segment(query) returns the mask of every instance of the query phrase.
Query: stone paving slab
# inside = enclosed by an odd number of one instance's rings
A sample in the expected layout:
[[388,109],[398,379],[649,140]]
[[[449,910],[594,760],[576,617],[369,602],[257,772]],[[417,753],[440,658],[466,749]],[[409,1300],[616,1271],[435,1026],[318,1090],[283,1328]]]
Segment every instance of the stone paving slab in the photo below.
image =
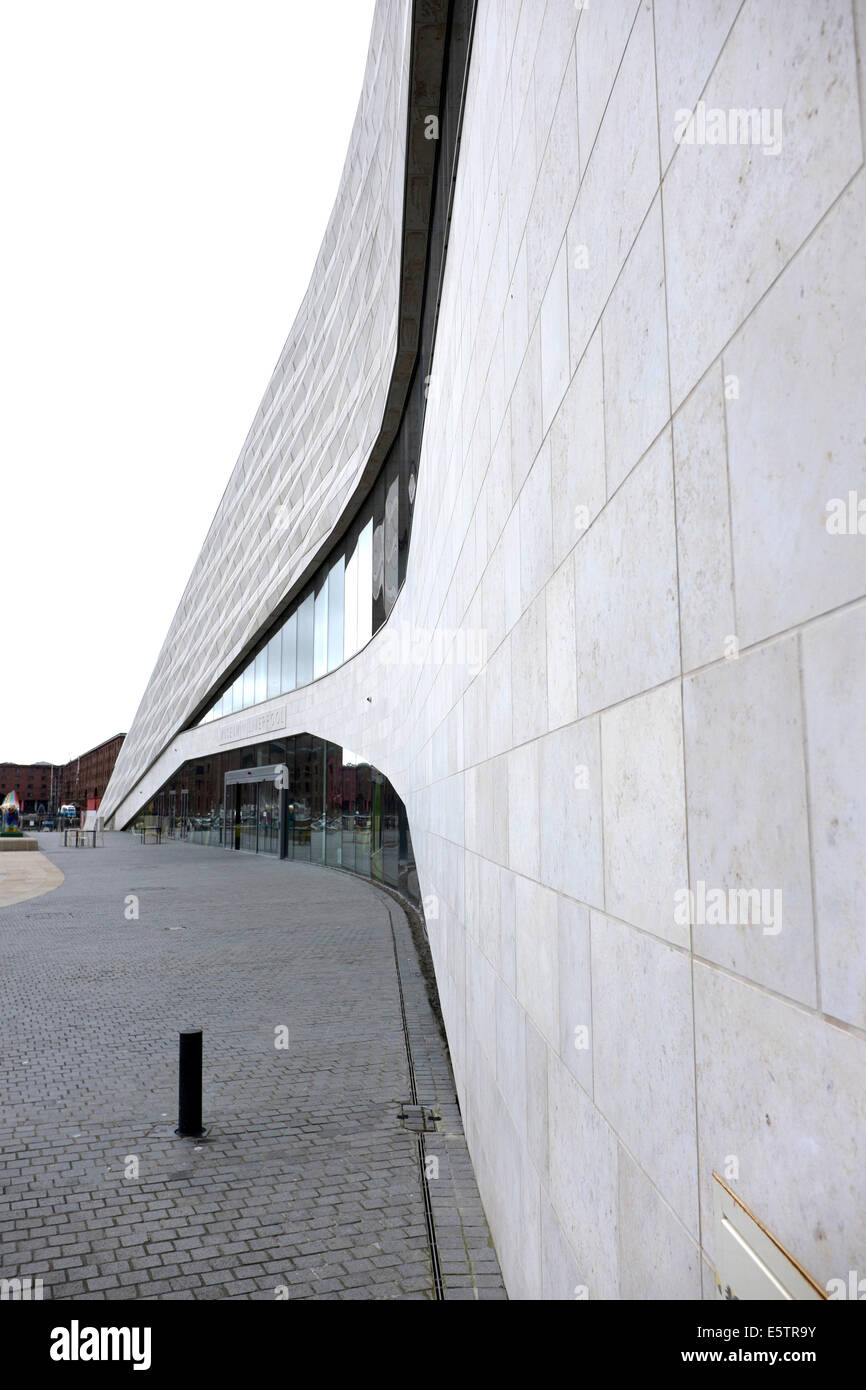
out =
[[26,843],[34,845],[34,851],[24,854],[16,853],[4,854],[0,859],[0,908],[49,893],[63,882],[63,872],[43,853],[36,846],[37,842],[31,839]]
[[[130,835],[106,834],[104,850],[65,850],[40,842],[67,875],[51,896],[0,909],[0,968],[6,987],[0,1039],[6,1064],[0,1084],[0,1276],[42,1278],[45,1298],[433,1299],[437,1289],[428,1222],[436,1229],[441,1297],[505,1298],[464,1138],[451,1072],[404,911],[388,894],[348,874],[180,843],[144,847]],[[204,1139],[195,1142],[176,1137],[177,1032],[186,1026],[204,1029]],[[400,1108],[412,1101],[411,1057],[418,1099],[440,1117],[433,1132],[420,1136],[402,1125]],[[288,1029],[288,1048],[277,1047],[278,1029]]]

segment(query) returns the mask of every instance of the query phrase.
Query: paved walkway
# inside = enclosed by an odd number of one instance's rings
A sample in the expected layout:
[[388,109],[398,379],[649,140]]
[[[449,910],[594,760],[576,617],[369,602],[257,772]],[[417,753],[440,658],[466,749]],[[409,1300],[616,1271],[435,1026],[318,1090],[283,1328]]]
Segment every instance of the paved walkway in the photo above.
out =
[[[66,876],[59,888],[41,898],[0,909],[0,970],[3,980],[0,1152],[0,1277],[42,1277],[45,1298],[283,1298],[434,1299],[503,1298],[504,1291],[466,1148],[448,1059],[432,1014],[405,914],[388,895],[347,874],[182,844],[142,847],[132,835],[108,834],[104,850],[63,850],[50,834],[39,841]],[[204,1141],[176,1138],[177,1032],[186,1027],[204,1028]],[[433,1131],[420,1137],[401,1122],[401,1105],[411,1103],[413,1072],[418,1099],[442,1116]],[[398,979],[402,988],[413,1066],[410,1072]],[[274,1046],[286,1027],[289,1046]]]
[[0,856],[0,908],[46,894],[62,883],[63,874],[44,853],[37,852],[5,851]]

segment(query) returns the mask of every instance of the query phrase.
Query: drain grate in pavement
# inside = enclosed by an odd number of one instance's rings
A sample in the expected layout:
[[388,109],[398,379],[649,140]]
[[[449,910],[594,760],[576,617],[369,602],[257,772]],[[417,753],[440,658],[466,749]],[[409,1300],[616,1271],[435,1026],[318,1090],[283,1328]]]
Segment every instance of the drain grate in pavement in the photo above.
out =
[[436,1131],[438,1117],[432,1108],[418,1104],[405,1104],[401,1104],[400,1118],[405,1128],[411,1131],[421,1133]]

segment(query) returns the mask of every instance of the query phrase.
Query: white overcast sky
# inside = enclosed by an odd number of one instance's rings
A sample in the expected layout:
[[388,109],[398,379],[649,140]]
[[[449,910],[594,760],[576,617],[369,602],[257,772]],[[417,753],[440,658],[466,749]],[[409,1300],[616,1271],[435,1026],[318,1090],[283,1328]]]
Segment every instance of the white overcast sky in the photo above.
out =
[[170,0],[0,0],[0,672],[0,760],[64,762],[130,725],[208,527],[306,288],[338,186],[363,78],[374,0]]

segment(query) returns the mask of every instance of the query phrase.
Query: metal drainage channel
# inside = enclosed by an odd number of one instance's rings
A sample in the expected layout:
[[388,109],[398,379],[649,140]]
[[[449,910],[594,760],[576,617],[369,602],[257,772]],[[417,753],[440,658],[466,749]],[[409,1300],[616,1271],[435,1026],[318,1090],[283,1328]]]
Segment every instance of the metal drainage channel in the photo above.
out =
[[426,1162],[424,1133],[435,1129],[435,1118],[432,1108],[419,1104],[413,1056],[407,1020],[403,987],[391,907],[388,902],[388,912],[398,989],[404,1041],[408,1065],[411,1105],[401,1105],[401,1118],[406,1122],[406,1128],[416,1132],[418,1140],[417,1155],[431,1261],[435,1301],[444,1301],[444,1289],[433,1213],[426,1173]]

